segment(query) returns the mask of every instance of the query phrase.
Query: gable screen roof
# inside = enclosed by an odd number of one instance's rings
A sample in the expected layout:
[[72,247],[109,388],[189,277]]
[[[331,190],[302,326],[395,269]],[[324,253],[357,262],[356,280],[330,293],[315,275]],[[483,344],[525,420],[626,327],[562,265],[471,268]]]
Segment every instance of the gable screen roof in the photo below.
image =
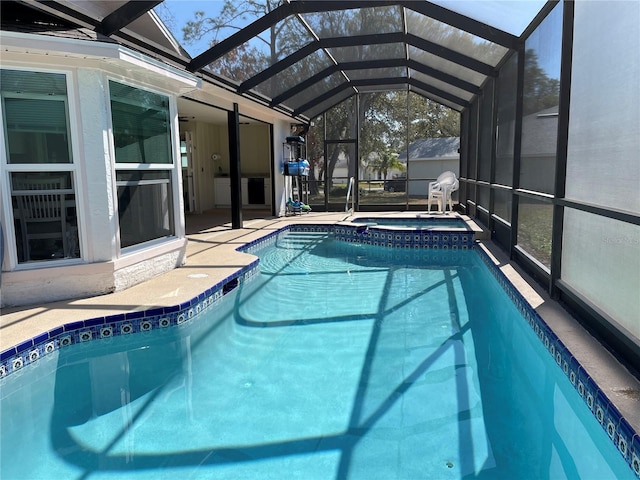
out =
[[[216,19],[222,2],[202,1],[102,1],[68,0],[47,2],[28,2],[30,7],[39,9],[132,46],[161,55],[170,62],[246,96],[251,97],[298,118],[312,118],[358,92],[393,90],[409,90],[459,111],[468,106],[487,78],[496,76],[499,67],[513,51],[523,48],[523,32],[536,16],[558,3],[538,0],[430,1],[352,0],[337,1],[309,0],[285,0],[253,21],[243,16],[244,22],[222,31],[235,33],[216,41],[213,31],[202,39],[204,46],[189,53],[177,40],[186,21],[195,19],[195,10],[202,10],[205,18]],[[162,10],[182,20],[169,25],[161,23]]]

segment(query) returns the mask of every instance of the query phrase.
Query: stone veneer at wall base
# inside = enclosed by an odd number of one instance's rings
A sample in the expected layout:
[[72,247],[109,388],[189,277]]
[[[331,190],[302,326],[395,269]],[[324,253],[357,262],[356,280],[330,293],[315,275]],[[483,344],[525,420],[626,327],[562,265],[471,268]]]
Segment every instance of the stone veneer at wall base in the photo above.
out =
[[117,270],[114,275],[114,281],[115,291],[120,291],[126,289],[143,282],[151,278],[179,267],[185,263],[185,256],[184,251],[175,251],[167,254],[161,255],[147,261],[139,262],[133,265]]
[[33,299],[37,299],[37,304],[103,295],[126,289],[183,265],[186,258],[186,241],[179,248],[117,268],[124,262],[101,262],[7,272],[2,273],[2,290],[1,307],[8,307],[34,305]]
[[[373,242],[377,232],[379,245],[396,248],[445,249],[474,249],[516,306],[555,363],[563,372],[631,469],[640,479],[640,437],[572,354],[535,310],[482,249],[477,247],[472,232],[456,232],[457,239],[453,238],[452,232],[434,231],[415,233],[364,230],[360,227],[337,225],[297,225],[293,224],[275,231],[266,236],[238,248],[241,252],[252,253],[276,241],[277,235],[283,232],[327,233],[344,242]],[[214,307],[225,295],[243,282],[251,280],[259,271],[259,259],[254,261],[189,301],[174,306],[96,318],[70,323],[49,331],[0,353],[0,383],[27,365],[70,345],[118,336],[174,327],[197,319],[199,314]]]

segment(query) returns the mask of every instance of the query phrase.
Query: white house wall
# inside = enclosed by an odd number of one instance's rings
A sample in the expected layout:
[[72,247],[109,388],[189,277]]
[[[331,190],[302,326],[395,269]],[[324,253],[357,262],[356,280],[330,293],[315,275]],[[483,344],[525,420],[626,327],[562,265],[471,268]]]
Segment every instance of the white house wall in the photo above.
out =
[[262,124],[240,125],[240,144],[241,168],[243,176],[254,176],[258,177],[262,176],[266,177],[270,176],[271,147],[270,134],[268,125]]
[[[52,45],[51,51],[46,51],[42,38],[34,35],[7,34],[3,32],[1,40],[3,45],[2,68],[16,68],[71,73],[68,93],[71,137],[75,171],[74,178],[82,259],[17,264],[15,247],[6,247],[2,277],[2,306],[16,306],[103,294],[129,287],[184,263],[186,248],[179,162],[175,176],[174,201],[175,237],[119,251],[116,192],[110,130],[108,79],[113,79],[168,95],[177,127],[176,95],[186,90],[194,88],[199,82],[196,78],[171,71],[161,74],[162,64],[133,52],[125,61],[121,59],[123,47],[110,45],[112,51],[97,43],[96,48],[106,55],[78,57],[76,51],[90,49],[88,42],[57,42],[55,38],[43,39]],[[5,174],[1,179],[3,192],[2,217],[6,241],[5,245],[14,243],[15,234],[12,223],[9,177]],[[174,155],[178,154],[178,131],[174,130]],[[62,51],[64,47],[75,53],[65,56]]]
[[411,178],[431,179],[434,180],[442,173],[446,171],[452,171],[459,177],[459,157],[455,158],[441,159],[421,159],[411,160],[409,164],[409,174]]
[[410,181],[408,195],[424,196],[428,196],[428,183],[435,180],[440,174],[446,171],[452,171],[459,177],[459,157],[454,158],[438,159],[411,159],[409,165],[409,179],[421,179],[421,181]]
[[[285,213],[284,178],[278,169],[282,161],[281,144],[290,133],[292,118],[212,84],[203,84],[197,77],[122,46],[113,44],[1,31],[0,42],[3,46],[2,67],[70,72],[70,85],[68,94],[73,147],[75,192],[78,210],[78,226],[82,258],[41,263],[17,264],[15,246],[6,247],[2,278],[2,306],[23,305],[96,295],[126,288],[184,263],[186,248],[179,149],[179,128],[192,130],[197,150],[194,163],[199,211],[215,207],[212,185],[219,166],[228,164],[228,127],[196,122],[194,126],[178,124],[177,96],[186,96],[231,112],[237,103],[240,115],[261,121],[264,125],[241,127],[246,136],[256,135],[258,140],[241,144],[242,168],[250,175],[273,175],[275,212],[281,215]],[[174,195],[176,237],[119,251],[117,193],[115,185],[108,89],[109,78],[169,96],[173,118],[174,153],[176,160]],[[1,217],[9,244],[15,245],[12,221],[10,187],[7,183],[9,177],[5,174],[2,178],[3,202]],[[212,153],[224,155],[217,163],[211,160]],[[269,138],[269,125],[273,125],[274,139]],[[273,158],[274,166],[267,163]]]
[[198,213],[215,208],[215,201],[213,185],[217,164],[211,160],[212,153],[225,151],[229,150],[227,146],[222,144],[221,138],[226,135],[227,127],[200,122],[190,122],[182,129],[192,131],[194,167],[194,182],[197,200],[197,209]]
[[82,245],[85,249],[84,259],[88,262],[97,262],[110,261],[116,257],[117,209],[115,194],[113,172],[110,147],[108,111],[105,101],[105,93],[108,85],[102,71],[87,69],[79,69],[76,75],[79,101],[76,102],[80,135],[76,135],[79,145],[76,157],[80,166],[81,179],[78,183],[77,201],[81,215],[79,220],[80,236],[85,240]]
[[291,135],[291,121],[279,120],[273,123],[275,156],[274,159],[274,181],[275,203],[275,213],[279,216],[284,216],[286,211],[285,184],[285,178],[282,174],[281,167],[285,160],[282,146],[286,139],[286,137]]

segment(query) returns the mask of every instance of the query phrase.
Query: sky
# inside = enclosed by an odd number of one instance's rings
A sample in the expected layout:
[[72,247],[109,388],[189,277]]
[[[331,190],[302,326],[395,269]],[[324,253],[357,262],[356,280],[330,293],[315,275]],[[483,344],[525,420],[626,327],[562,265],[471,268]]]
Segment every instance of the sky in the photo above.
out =
[[445,0],[437,0],[433,2],[441,6],[488,24],[512,34],[519,36],[547,1],[545,0]]
[[164,21],[163,10],[170,12],[173,18],[174,22],[168,22],[167,26],[178,41],[192,57],[194,57],[206,50],[209,46],[207,39],[191,45],[184,43],[181,27],[190,20],[194,20],[194,11],[204,11],[207,16],[215,17],[222,7],[225,2],[221,0],[166,0],[155,9]]
[[[466,15],[516,35],[520,35],[536,14],[546,2],[546,0],[436,0],[435,3],[461,14]],[[170,12],[175,21],[166,23],[173,34],[193,58],[208,48],[208,41],[202,41],[193,45],[184,44],[181,28],[189,20],[194,19],[194,12],[198,10],[204,11],[207,16],[214,17],[221,10],[224,0],[165,0],[156,10],[164,18],[161,11]]]

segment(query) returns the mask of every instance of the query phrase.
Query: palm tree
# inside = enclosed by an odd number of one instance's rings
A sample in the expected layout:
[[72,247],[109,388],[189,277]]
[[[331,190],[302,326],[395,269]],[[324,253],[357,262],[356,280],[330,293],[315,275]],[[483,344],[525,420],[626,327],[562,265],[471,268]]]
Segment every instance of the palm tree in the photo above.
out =
[[388,175],[389,170],[393,170],[406,171],[406,165],[398,160],[398,154],[387,148],[381,152],[373,154],[368,166],[372,171],[377,173],[383,177],[383,180],[386,180]]

